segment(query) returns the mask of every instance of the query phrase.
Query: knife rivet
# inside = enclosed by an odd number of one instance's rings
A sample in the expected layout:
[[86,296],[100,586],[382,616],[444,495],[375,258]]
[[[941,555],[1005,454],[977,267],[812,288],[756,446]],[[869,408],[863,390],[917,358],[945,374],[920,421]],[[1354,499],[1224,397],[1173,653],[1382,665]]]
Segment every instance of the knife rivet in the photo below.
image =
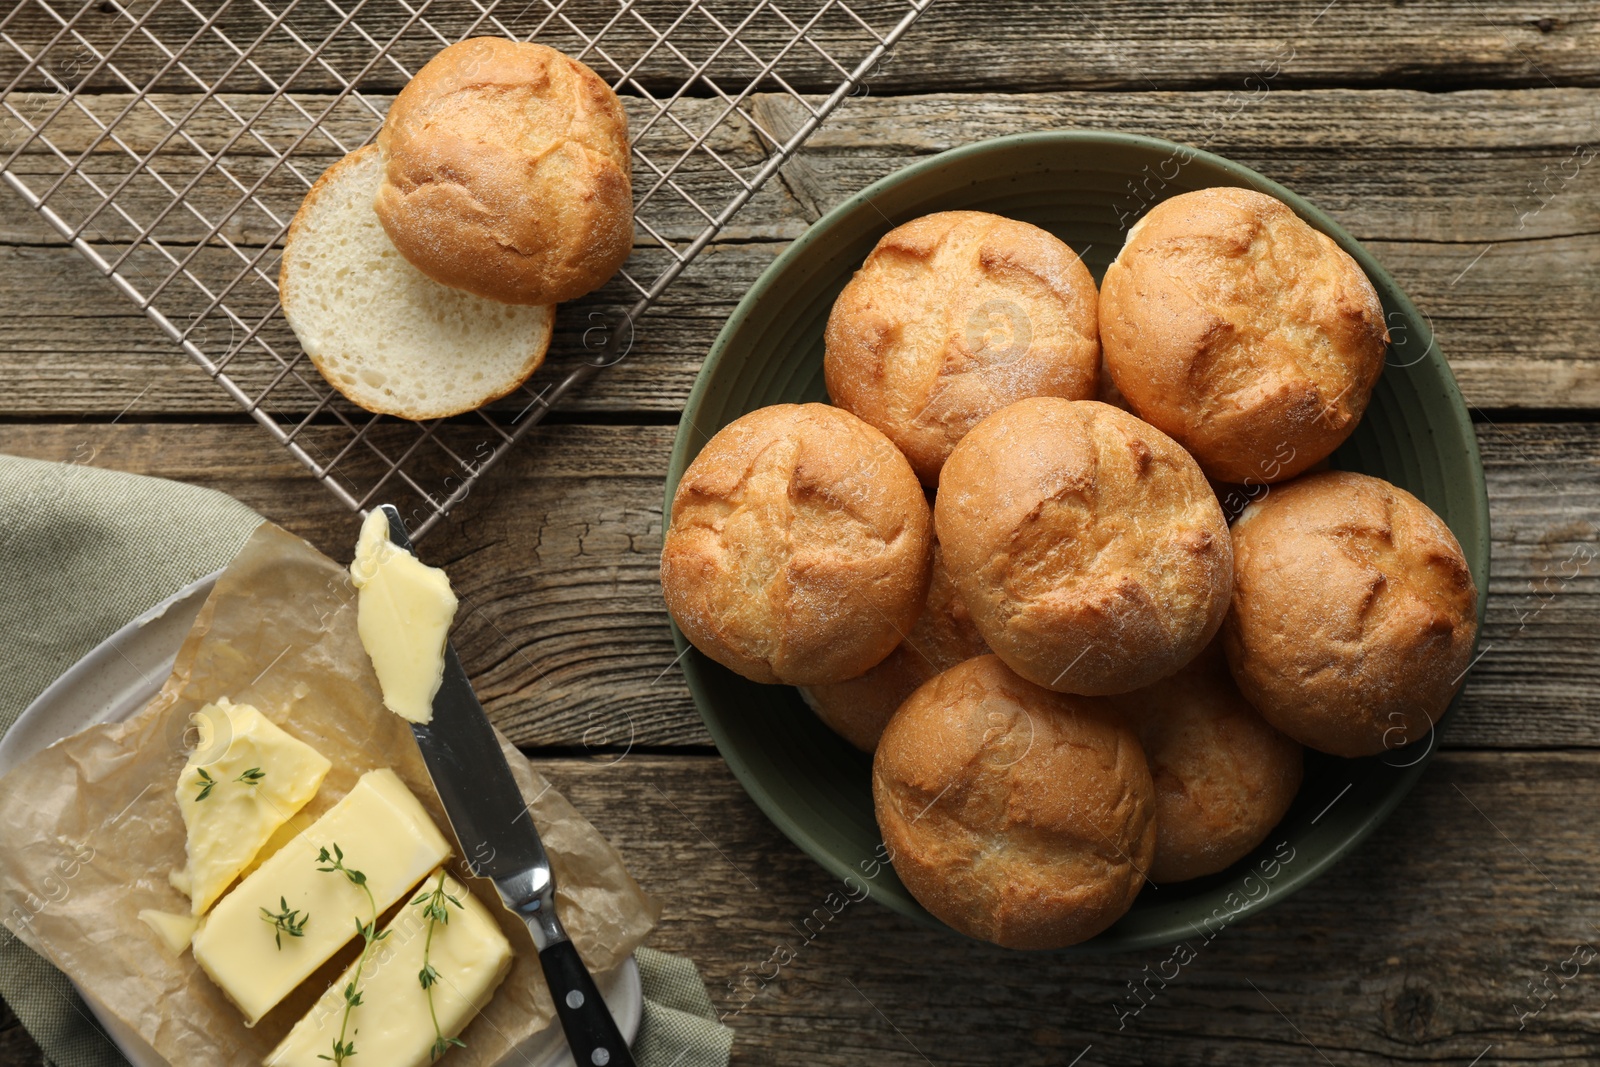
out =
[[566,1005],[571,1009],[575,1010],[581,1008],[585,1002],[585,998],[582,992],[578,990],[572,990],[566,994],[565,1001]]
[[596,1048],[591,1054],[591,1062],[598,1067],[603,1067],[610,1062],[610,1054],[608,1050],[603,1048]]

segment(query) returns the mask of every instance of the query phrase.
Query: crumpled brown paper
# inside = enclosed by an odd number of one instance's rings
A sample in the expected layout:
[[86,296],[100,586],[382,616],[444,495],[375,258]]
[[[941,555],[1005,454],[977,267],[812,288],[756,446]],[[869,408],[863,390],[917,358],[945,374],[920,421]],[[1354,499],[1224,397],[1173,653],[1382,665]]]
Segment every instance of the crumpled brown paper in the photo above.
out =
[[[221,576],[179,653],[172,673],[157,698],[127,721],[89,728],[38,753],[0,781],[0,915],[7,927],[74,979],[89,995],[132,1028],[174,1066],[259,1063],[358,951],[352,944],[252,1029],[186,953],[175,959],[136,916],[142,908],[188,913],[189,901],[169,886],[167,873],[185,863],[185,832],[173,790],[194,738],[189,716],[221,696],[255,705],[269,718],[331,759],[333,768],[304,813],[314,818],[345,794],[366,770],[391,766],[445,829],[448,824],[407,724],[384,709],[375,675],[357,635],[354,591],[344,568],[278,527],[265,522]],[[583,957],[598,974],[622,962],[651,930],[660,910],[638,887],[609,843],[502,738],[501,743],[556,869],[559,913]],[[553,1008],[530,936],[485,880],[467,879],[458,857],[454,871],[497,916],[516,953],[513,967],[489,1005],[462,1034],[468,1045],[448,1054],[452,1067],[494,1064],[519,1042],[551,1025]]]

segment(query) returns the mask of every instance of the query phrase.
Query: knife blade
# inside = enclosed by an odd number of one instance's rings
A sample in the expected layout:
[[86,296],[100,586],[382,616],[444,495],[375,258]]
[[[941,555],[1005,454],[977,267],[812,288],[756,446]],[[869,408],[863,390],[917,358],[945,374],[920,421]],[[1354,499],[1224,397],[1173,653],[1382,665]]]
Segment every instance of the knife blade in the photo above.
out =
[[[532,936],[567,1040],[579,1065],[634,1067],[631,1054],[587,969],[562,926],[556,912],[554,879],[548,856],[495,733],[451,642],[445,642],[443,680],[433,702],[433,719],[427,724],[412,723],[412,732],[471,873],[492,880],[505,906],[524,920]],[[413,549],[398,509],[386,504],[379,506],[388,520],[391,543],[409,552]]]

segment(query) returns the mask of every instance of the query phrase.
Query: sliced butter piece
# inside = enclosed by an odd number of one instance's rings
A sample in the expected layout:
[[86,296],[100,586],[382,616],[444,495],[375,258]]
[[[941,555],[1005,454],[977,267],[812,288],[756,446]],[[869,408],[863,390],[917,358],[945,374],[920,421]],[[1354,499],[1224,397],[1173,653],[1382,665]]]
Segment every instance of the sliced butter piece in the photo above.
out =
[[[392,770],[382,769],[365,774],[350,792],[296,838],[275,853],[217,904],[193,938],[193,955],[201,967],[241,1010],[251,1026],[357,934],[357,926],[374,918],[366,893],[341,873],[320,871],[319,851],[340,846],[345,867],[363,874],[380,913],[450,856],[450,847],[421,805]],[[279,913],[285,903],[303,923],[300,936],[282,936],[261,913]]]
[[357,620],[359,637],[374,665],[387,709],[417,724],[432,721],[432,701],[442,682],[445,644],[458,604],[444,571],[422,564],[414,555],[390,542],[388,521],[381,509],[374,509],[364,521],[350,570],[352,581],[358,591]]
[[193,915],[173,913],[152,909],[143,909],[138,912],[138,918],[155,933],[164,946],[174,956],[180,956],[188,947],[199,922]]
[[276,831],[314,796],[330,767],[330,762],[313,748],[286,733],[252,705],[232,703],[225,698],[203,708],[194,717],[199,739],[177,781],[176,796],[187,830],[187,870],[179,881],[188,888],[193,915],[203,915],[251,862]]
[[279,827],[257,853],[253,860],[241,873],[241,878],[247,877],[314,823],[312,818],[303,808]]
[[[442,1035],[455,1038],[490,999],[511,966],[512,950],[490,911],[454,878],[444,874],[444,891],[463,907],[446,900],[448,924],[435,924],[429,946],[425,908],[441,872],[433,872],[386,928],[390,934],[374,946],[358,986],[362,1002],[351,1011],[345,1039],[353,1033],[358,1055],[385,1067],[424,1067],[431,1062],[435,1035],[427,994],[419,980],[427,946],[427,960],[439,977],[432,987],[434,1009]],[[354,962],[328,989],[265,1061],[266,1067],[323,1067],[343,1024],[344,990],[355,976]]]

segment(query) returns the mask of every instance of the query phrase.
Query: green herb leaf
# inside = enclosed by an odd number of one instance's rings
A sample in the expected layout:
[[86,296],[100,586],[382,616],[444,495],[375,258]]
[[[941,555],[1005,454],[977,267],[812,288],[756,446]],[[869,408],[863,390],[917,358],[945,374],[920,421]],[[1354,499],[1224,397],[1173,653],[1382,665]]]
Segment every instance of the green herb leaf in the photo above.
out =
[[243,783],[254,786],[260,783],[265,777],[265,773],[258,767],[253,767],[241,773],[234,781]]
[[355,1055],[354,1034],[347,1043],[344,1038],[349,1024],[351,1011],[363,1002],[358,985],[373,944],[386,937],[390,931],[376,932],[378,909],[363,872],[346,867],[341,847],[335,842],[332,846],[332,856],[326,846],[320,849],[316,862],[326,865],[316,869],[324,873],[339,873],[365,893],[371,910],[371,919],[364,924],[359,917],[353,917],[357,931],[364,943],[362,952],[355,969],[355,976],[344,990],[345,1003],[339,1036],[333,1041],[333,1057],[318,1055],[322,1059],[331,1059],[336,1065],[341,1065],[346,1057]]
[[432,1047],[430,1059],[436,1059],[445,1054],[452,1047],[466,1047],[464,1041],[454,1037],[441,1036],[437,1037]]
[[280,951],[282,947],[282,937],[285,933],[292,937],[302,937],[309,914],[301,915],[298,909],[290,909],[285,898],[280,895],[280,911],[274,914],[264,907],[260,909],[262,919],[275,927],[275,943]]
[[204,768],[197,768],[197,774],[200,781],[200,788],[196,798],[197,802],[207,799],[217,783]]
[[444,902],[453,903],[458,909],[463,907],[460,900],[445,892],[445,872],[441,868],[437,883],[431,892],[420,894],[410,903],[414,906],[422,903],[427,926],[424,948],[423,966],[418,976],[420,985],[426,992],[430,1014],[435,1030],[435,1041],[432,1047],[430,1060],[438,1059],[452,1047],[465,1047],[465,1043],[457,1038],[444,1035],[439,1025],[433,995],[433,988],[439,980],[438,973],[429,960],[435,926],[448,924],[449,914]]
[[318,1058],[331,1061],[337,1065],[342,1064],[346,1058],[355,1055],[356,1051],[353,1039],[347,1043],[343,1041],[342,1037],[334,1040],[333,1045],[333,1055],[319,1054]]

